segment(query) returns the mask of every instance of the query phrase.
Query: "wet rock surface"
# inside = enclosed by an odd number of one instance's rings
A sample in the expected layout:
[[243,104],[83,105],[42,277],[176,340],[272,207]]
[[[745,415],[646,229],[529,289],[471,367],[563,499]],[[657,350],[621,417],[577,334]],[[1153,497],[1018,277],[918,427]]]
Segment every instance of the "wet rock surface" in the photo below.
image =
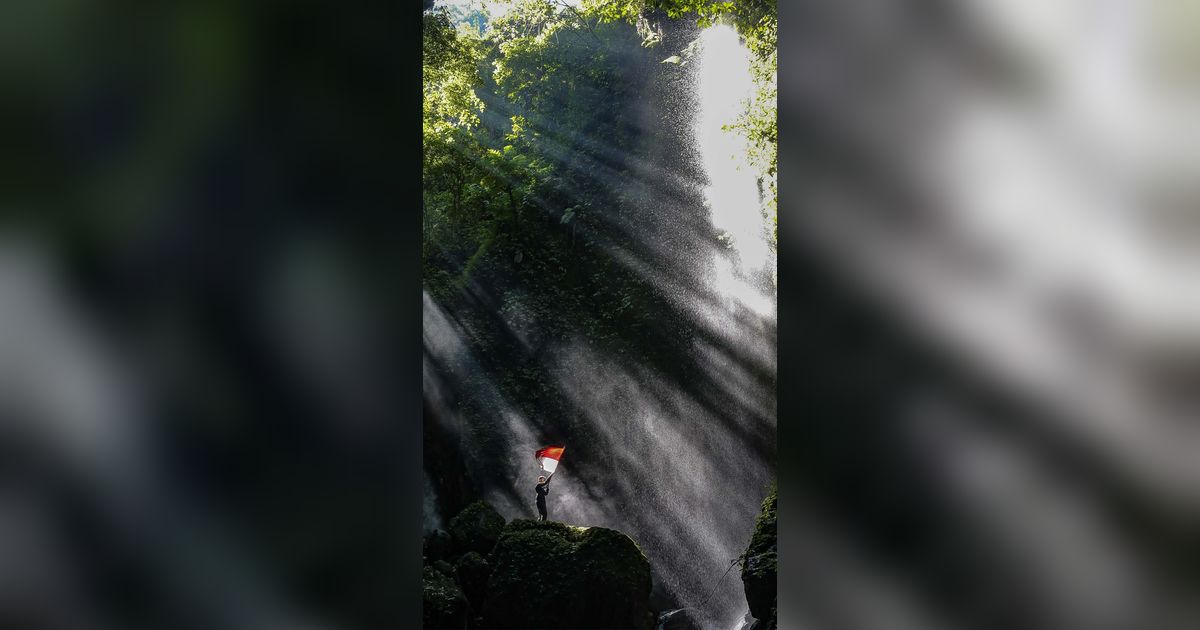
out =
[[759,621],[759,625],[754,626],[756,630],[762,630],[775,627],[777,614],[777,521],[776,516],[777,492],[774,488],[762,503],[762,509],[756,521],[755,529],[742,560],[742,579],[747,602],[752,616]]

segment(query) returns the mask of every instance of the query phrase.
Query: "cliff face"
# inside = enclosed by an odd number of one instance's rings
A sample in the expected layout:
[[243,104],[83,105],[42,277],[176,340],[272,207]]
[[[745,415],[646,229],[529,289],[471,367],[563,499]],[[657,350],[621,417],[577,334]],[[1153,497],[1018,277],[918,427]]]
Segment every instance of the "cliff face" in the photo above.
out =
[[777,490],[773,487],[771,493],[765,498],[747,549],[743,556],[742,579],[747,602],[752,616],[760,622],[755,628],[775,628],[777,616],[777,522],[776,518]]

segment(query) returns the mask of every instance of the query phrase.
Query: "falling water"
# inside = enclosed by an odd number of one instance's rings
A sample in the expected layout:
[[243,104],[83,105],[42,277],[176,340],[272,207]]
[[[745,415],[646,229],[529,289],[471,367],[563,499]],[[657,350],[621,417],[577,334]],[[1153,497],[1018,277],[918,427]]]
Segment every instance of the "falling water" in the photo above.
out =
[[728,25],[720,24],[701,32],[696,85],[698,110],[693,127],[708,183],[703,192],[710,207],[712,225],[726,234],[745,271],[763,271],[773,263],[767,241],[768,228],[763,215],[754,170],[746,163],[747,143],[743,135],[723,127],[734,122],[753,94],[749,52],[740,42],[736,31]]
[[[696,58],[696,115],[692,126],[707,183],[704,194],[712,226],[721,232],[726,251],[712,250],[708,288],[717,298],[701,319],[750,359],[774,374],[775,347],[774,343],[775,299],[773,284],[765,280],[772,275],[775,262],[768,240],[769,229],[754,168],[748,162],[748,145],[744,136],[728,127],[744,111],[754,91],[749,53],[731,26],[719,24],[701,32]],[[696,350],[709,360],[709,369],[735,381],[732,388],[745,400],[754,400],[764,417],[769,418],[773,439],[774,417],[773,392],[766,392],[750,385],[749,370],[728,354],[710,353],[703,345]],[[709,620],[719,627],[739,628],[746,612],[739,575],[713,577],[712,597],[718,594],[723,604],[722,613],[709,612]],[[764,403],[764,392],[773,400]]]

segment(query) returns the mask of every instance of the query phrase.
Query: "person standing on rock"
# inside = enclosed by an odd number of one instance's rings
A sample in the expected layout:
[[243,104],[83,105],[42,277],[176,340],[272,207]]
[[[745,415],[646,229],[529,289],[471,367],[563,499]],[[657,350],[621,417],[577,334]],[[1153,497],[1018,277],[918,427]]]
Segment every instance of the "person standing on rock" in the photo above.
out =
[[538,477],[538,483],[536,487],[536,503],[540,517],[539,521],[547,521],[546,499],[549,489],[549,481],[555,472],[560,459],[565,449],[565,445],[551,445],[537,450],[534,456],[540,465],[542,473],[548,473],[549,477],[543,475]]
[[546,497],[549,491],[549,480],[544,476],[538,476],[538,483],[535,487],[536,495],[536,504],[539,514],[539,521],[545,521],[547,517]]

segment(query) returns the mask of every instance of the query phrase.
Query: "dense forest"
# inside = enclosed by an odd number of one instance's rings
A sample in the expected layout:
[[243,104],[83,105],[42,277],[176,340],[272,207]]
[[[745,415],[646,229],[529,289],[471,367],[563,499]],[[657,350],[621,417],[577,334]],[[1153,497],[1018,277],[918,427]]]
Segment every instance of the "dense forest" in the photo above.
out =
[[[579,525],[612,527],[632,536],[651,560],[656,611],[691,606],[704,626],[739,622],[747,608],[738,579],[716,580],[746,546],[774,474],[776,166],[775,76],[776,22],[774,1],[710,2],[703,0],[562,2],[529,0],[511,4],[501,14],[466,5],[428,7],[424,15],[423,138],[423,277],[425,293],[425,452],[427,528],[441,528],[473,500],[484,498],[508,518],[532,516],[533,448],[550,443],[566,443],[565,470],[552,501],[551,518]],[[695,129],[705,104],[698,94],[706,71],[705,32],[730,31],[748,62],[740,71],[751,88],[721,133],[742,138],[742,154],[718,156],[718,167],[752,176],[754,193],[731,208],[709,190],[718,178]],[[719,210],[754,228],[734,234],[713,220]],[[756,238],[769,254],[762,262],[745,255]]]

